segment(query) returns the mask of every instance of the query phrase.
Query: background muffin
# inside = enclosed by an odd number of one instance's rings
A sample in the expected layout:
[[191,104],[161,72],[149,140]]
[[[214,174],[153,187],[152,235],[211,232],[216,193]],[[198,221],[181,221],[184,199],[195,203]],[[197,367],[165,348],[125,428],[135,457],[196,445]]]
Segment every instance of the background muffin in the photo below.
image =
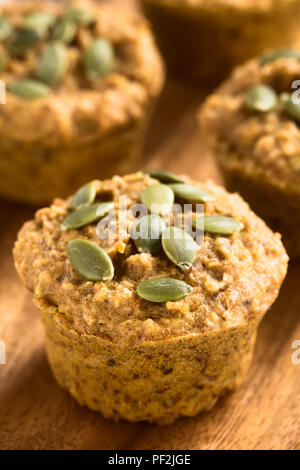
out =
[[0,195],[17,200],[33,203],[42,203],[52,200],[54,196],[68,194],[85,181],[99,176],[106,177],[112,174],[127,172],[135,167],[144,131],[153,103],[161,88],[163,80],[163,70],[161,61],[146,23],[135,12],[118,10],[118,15],[115,14],[115,6],[106,3],[72,2],[68,7],[62,2],[15,2],[3,7],[0,22],[0,58],[1,66],[0,79],[6,83],[6,104],[0,107],[0,170],[1,174]]
[[298,20],[300,12],[300,5],[298,0],[140,0],[145,12],[153,24],[154,29],[158,42],[171,70],[179,74],[211,87],[227,76],[232,67],[262,52],[265,48],[290,46],[299,40]]
[[[287,268],[287,257],[278,234],[274,234],[248,207],[238,195],[229,194],[222,188],[210,182],[199,184],[185,178],[178,180],[194,186],[177,183],[171,186],[158,185],[158,180],[142,173],[101,181],[94,181],[69,200],[56,199],[52,206],[38,211],[34,220],[26,223],[21,230],[14,251],[16,268],[24,284],[32,291],[46,329],[48,357],[56,379],[81,403],[101,412],[106,417],[134,421],[171,422],[178,416],[192,416],[213,406],[221,394],[239,385],[250,364],[258,324],[276,297]],[[184,249],[174,250],[164,234],[170,229],[161,226],[161,246],[132,241],[132,236],[136,221],[130,210],[133,204],[157,199],[158,190],[160,196],[173,193],[177,202],[205,202],[204,242],[199,246],[185,234]],[[120,196],[127,196],[125,214],[129,217],[121,239],[115,238],[100,239],[95,222],[100,219],[98,206],[113,201],[117,218],[116,227],[121,223],[118,201]],[[79,247],[83,244],[99,262],[86,265]],[[173,199],[169,198],[170,211],[164,210],[164,221],[171,210],[170,224],[174,224],[172,205]],[[156,287],[149,290],[149,280],[155,278]],[[85,201],[87,205],[74,212],[74,207]],[[113,208],[106,207],[106,213]]]
[[251,207],[274,229],[282,233],[284,243],[292,257],[299,257],[300,253],[300,135],[299,127],[300,119],[300,105],[292,103],[292,95],[298,100],[297,83],[291,84],[300,77],[300,53],[296,51],[280,50],[249,62],[237,69],[229,79],[208,99],[200,113],[200,120],[203,132],[203,139],[207,139],[208,145],[213,149],[225,179],[227,187],[231,190],[237,190],[249,202]]

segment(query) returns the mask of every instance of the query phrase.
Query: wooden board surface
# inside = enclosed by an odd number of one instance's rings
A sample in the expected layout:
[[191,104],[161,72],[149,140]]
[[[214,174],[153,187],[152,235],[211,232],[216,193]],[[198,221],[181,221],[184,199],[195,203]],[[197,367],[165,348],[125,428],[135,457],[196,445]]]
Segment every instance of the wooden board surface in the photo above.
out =
[[[203,414],[193,419],[181,419],[171,426],[161,427],[146,424],[114,423],[104,419],[98,414],[76,404],[74,400],[56,384],[48,366],[44,349],[44,338],[37,311],[33,306],[30,295],[20,283],[14,269],[11,253],[16,234],[22,223],[32,215],[32,210],[0,202],[1,225],[0,238],[0,339],[7,343],[7,365],[0,365],[0,449],[223,449],[300,449],[300,404],[299,400],[300,380],[300,366],[292,362],[292,343],[300,338],[300,290],[299,286],[300,266],[291,266],[278,300],[262,322],[259,332],[254,360],[245,383],[235,392],[223,398],[212,412]],[[203,97],[189,86],[169,81],[155,111],[147,140],[142,167],[159,167],[188,174],[200,180],[209,177],[221,181],[211,156],[204,150],[196,127],[195,110]]]

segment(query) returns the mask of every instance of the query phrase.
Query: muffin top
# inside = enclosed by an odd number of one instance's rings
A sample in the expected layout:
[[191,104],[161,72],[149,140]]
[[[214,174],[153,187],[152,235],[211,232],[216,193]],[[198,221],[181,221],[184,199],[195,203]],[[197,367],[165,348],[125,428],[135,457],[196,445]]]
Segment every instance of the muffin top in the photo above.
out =
[[199,114],[200,123],[218,144],[230,150],[223,164],[232,168],[242,167],[244,172],[273,184],[288,192],[300,194],[300,106],[299,102],[300,52],[289,50],[280,50],[252,60],[237,68],[228,80],[222,84],[220,88],[206,100]]
[[6,5],[1,8],[0,21],[0,78],[6,85],[6,105],[0,107],[0,120],[1,132],[8,137],[28,141],[41,140],[49,145],[55,145],[64,141],[83,144],[87,141],[92,141],[120,126],[127,126],[142,116],[149,101],[159,93],[163,80],[163,70],[162,63],[146,21],[134,11],[118,5],[118,14],[114,4],[85,1],[57,2],[24,1]]
[[[200,184],[184,176],[170,186],[145,173],[140,172],[122,177],[116,176],[109,180],[93,181],[67,200],[56,199],[50,207],[39,210],[34,219],[24,224],[14,248],[15,264],[20,277],[29,290],[33,292],[36,304],[51,315],[57,315],[72,329],[81,334],[93,335],[103,340],[132,346],[143,342],[170,339],[181,336],[212,333],[259,320],[275,299],[286,272],[288,259],[278,234],[274,234],[249,208],[239,195],[227,193],[223,188],[209,181]],[[177,208],[182,208],[187,199],[193,202],[187,215],[195,216],[195,200],[207,200],[204,204],[205,223],[203,240],[196,239],[197,230],[190,235],[185,232],[184,243],[169,243],[165,235],[176,222],[176,230],[181,231],[180,214],[173,206],[160,212],[165,227],[150,250],[133,237],[134,229],[142,219],[136,220],[137,214],[132,212],[133,204],[148,203],[151,197],[157,201],[168,193],[174,191]],[[165,278],[174,280],[186,289],[173,301],[166,300],[171,291],[166,292],[165,302],[160,301]],[[88,280],[86,274],[95,275],[92,266],[99,246],[106,271],[102,281]],[[78,271],[77,240],[92,249],[92,257],[80,257],[81,267]],[[102,236],[111,213],[115,216],[115,225],[118,235]],[[87,214],[99,205],[101,214],[111,211],[106,217],[98,222]],[[157,290],[143,282],[158,278],[162,281],[155,281]],[[73,209],[84,201],[87,195],[88,205]],[[203,213],[197,216],[197,220],[203,220]],[[151,217],[160,218],[153,211]]]

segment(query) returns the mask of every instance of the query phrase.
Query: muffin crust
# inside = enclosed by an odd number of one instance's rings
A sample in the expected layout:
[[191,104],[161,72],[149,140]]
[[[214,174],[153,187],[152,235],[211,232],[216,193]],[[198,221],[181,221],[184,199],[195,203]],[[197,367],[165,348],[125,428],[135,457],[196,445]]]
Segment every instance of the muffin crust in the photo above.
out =
[[298,240],[300,232],[299,220],[300,202],[300,138],[299,125],[288,115],[280,104],[275,109],[265,113],[253,112],[246,109],[244,101],[246,91],[252,87],[263,84],[272,87],[278,95],[282,93],[293,93],[292,83],[300,77],[300,62],[295,58],[280,58],[261,66],[259,57],[236,69],[230,78],[212,95],[207,100],[200,112],[199,116],[204,138],[215,153],[229,190],[237,190],[250,203],[251,207],[269,223],[272,228],[281,232],[285,243],[292,256],[300,256],[300,246]]
[[[183,272],[160,254],[154,256],[146,253],[138,253],[128,234],[122,239],[98,240],[95,223],[79,230],[62,231],[59,226],[68,212],[70,200],[56,199],[51,207],[39,210],[34,220],[26,223],[21,230],[14,249],[16,268],[23,282],[34,295],[34,302],[40,310],[47,334],[47,350],[51,366],[59,383],[68,389],[79,402],[101,411],[104,416],[116,419],[143,420],[166,423],[181,415],[191,416],[204,409],[210,409],[222,393],[233,388],[241,382],[251,361],[257,327],[264,314],[276,298],[287,267],[287,257],[278,234],[273,234],[263,221],[254,215],[238,195],[226,193],[224,189],[208,181],[200,185],[184,176],[186,182],[197,185],[215,195],[217,200],[206,205],[206,214],[217,213],[234,217],[245,225],[244,231],[225,237],[206,234],[194,264],[190,270]],[[94,283],[80,279],[72,267],[66,255],[66,245],[69,239],[81,238],[97,242],[110,255],[115,267],[115,277],[111,281]],[[193,292],[183,300],[156,304],[140,299],[136,293],[137,284],[144,279],[165,276],[183,280],[193,287]],[[147,175],[138,173],[105,181],[95,181],[99,199],[117,199],[122,195],[128,196],[128,205],[138,202],[141,190],[158,182]],[[128,233],[134,220],[129,214]]]
[[[7,84],[6,105],[0,107],[0,171],[3,176],[0,185],[0,194],[11,199],[37,204],[48,203],[56,196],[66,196],[86,181],[100,175],[104,178],[116,174],[122,174],[136,169],[143,137],[155,100],[161,89],[164,79],[163,65],[146,21],[134,11],[120,7],[120,15],[115,15],[116,6],[105,3],[74,1],[67,5],[86,9],[93,14],[93,23],[89,28],[78,27],[76,38],[67,47],[68,66],[64,77],[47,96],[36,99],[25,99],[8,91],[11,84],[20,79],[35,78],[36,69],[47,42],[42,39],[20,58],[10,56],[4,70],[0,74],[0,78]],[[83,56],[95,38],[99,37],[109,41],[112,45],[115,57],[111,71],[96,80],[90,80],[84,75]],[[66,10],[65,2],[26,2],[2,6],[1,12],[10,20],[14,27],[21,25],[24,16],[36,10],[54,14],[59,18]],[[5,42],[0,44],[0,53],[8,47]]]
[[[145,107],[151,98],[156,97],[162,86],[162,70],[160,60],[145,21],[137,14],[131,11],[122,11],[122,21],[116,21],[112,8],[107,4],[76,1],[71,4],[86,8],[93,13],[95,23],[92,29],[79,31],[76,46],[68,48],[69,64],[66,75],[59,86],[47,97],[41,100],[26,101],[12,94],[7,92],[6,106],[1,107],[0,122],[2,132],[8,137],[26,141],[42,141],[53,146],[70,142],[82,145],[107,135],[117,124],[125,126],[143,115]],[[85,78],[80,65],[80,52],[86,50],[94,37],[105,37],[115,46],[116,58],[112,71],[99,80],[93,81]],[[6,68],[1,74],[1,78],[8,85],[14,80],[31,76],[34,72],[41,52],[46,44],[44,40],[27,52],[24,60],[10,58]],[[14,26],[21,24],[23,16],[37,10],[50,12],[56,15],[62,14],[66,8],[65,3],[41,2],[31,1],[2,7],[2,14],[7,15]],[[30,112],[30,120],[26,119]],[[43,120],[46,114],[48,120]]]

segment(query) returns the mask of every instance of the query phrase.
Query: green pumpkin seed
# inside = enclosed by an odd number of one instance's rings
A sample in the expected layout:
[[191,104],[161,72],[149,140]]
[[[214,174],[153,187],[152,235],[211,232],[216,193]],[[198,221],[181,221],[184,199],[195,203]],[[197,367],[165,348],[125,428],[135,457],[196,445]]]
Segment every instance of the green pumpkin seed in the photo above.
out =
[[99,38],[94,40],[90,46],[85,52],[84,57],[85,72],[87,77],[92,80],[96,80],[106,74],[109,73],[112,68],[113,63],[114,59],[114,50],[111,42],[103,38]]
[[54,26],[52,32],[52,39],[60,41],[66,44],[71,44],[74,39],[76,35],[77,31],[77,25],[72,21],[65,18],[61,18]]
[[105,203],[94,204],[82,207],[78,209],[74,212],[67,216],[65,220],[61,223],[61,229],[66,230],[71,230],[79,228],[97,221],[104,217],[106,214],[114,208],[114,202],[103,202]]
[[4,71],[7,63],[8,59],[7,55],[5,51],[0,51],[0,72]]
[[7,87],[7,91],[11,92],[11,93],[23,98],[30,99],[37,98],[41,98],[47,96],[52,90],[46,85],[36,80],[28,79],[23,79],[10,83]]
[[300,123],[300,104],[294,103],[293,103],[291,95],[287,93],[282,93],[280,96],[281,101],[283,105],[283,108],[287,115],[291,118],[298,123]]
[[167,171],[159,170],[146,170],[148,171],[144,171],[144,173],[149,175],[153,178],[157,179],[158,180],[162,183],[168,184],[169,183],[184,183],[183,179],[179,176],[173,173]]
[[114,275],[114,267],[112,262],[106,251],[92,242],[80,239],[75,239],[68,242],[67,249],[67,254],[72,266],[79,275],[83,278],[90,281],[107,281],[112,279]]
[[170,226],[163,231],[162,236],[162,245],[165,253],[172,262],[184,270],[188,270],[192,265],[196,259],[199,247],[190,235],[186,232],[179,228],[175,226]]
[[108,213],[114,209],[114,202],[110,201],[108,202],[103,202],[98,204],[97,213],[97,218],[102,218],[108,214]]
[[66,72],[68,63],[68,56],[66,48],[63,43],[58,42],[54,42],[46,47],[40,59],[37,69],[36,74],[38,78],[46,83],[51,86],[55,86],[59,84]]
[[160,215],[166,215],[172,208],[174,201],[174,194],[172,190],[169,186],[161,184],[156,184],[158,185],[153,185],[148,187],[143,190],[140,197],[142,202],[152,213]]
[[190,202],[208,202],[213,201],[215,200],[215,196],[205,191],[204,191],[197,187],[185,184],[170,184],[169,186],[173,191],[176,197],[180,199],[186,200]]
[[132,237],[137,248],[139,252],[144,252],[152,254],[158,253],[161,249],[161,234],[166,226],[163,220],[160,216],[154,214],[152,215],[148,215],[141,218],[137,221],[132,230]]
[[215,215],[216,216],[200,216],[193,219],[193,224],[197,229],[197,226],[203,227],[204,231],[215,234],[221,234],[225,235],[234,233],[243,229],[244,225],[231,217]]
[[260,65],[262,66],[270,62],[272,62],[278,59],[283,58],[294,58],[300,60],[300,51],[297,51],[289,49],[281,49],[270,53],[264,56],[260,59]]
[[12,33],[13,29],[11,24],[9,20],[3,15],[1,15],[0,18],[0,41],[3,41],[7,39]]
[[71,208],[77,209],[78,208],[82,206],[88,205],[95,201],[96,193],[96,189],[95,185],[91,182],[90,182],[79,188],[73,197],[70,204]]
[[77,229],[89,224],[97,220],[97,210],[98,204],[94,204],[82,207],[73,212],[65,218],[61,225],[61,230],[72,230]]
[[17,30],[13,36],[8,46],[9,52],[14,56],[18,57],[22,57],[27,50],[35,45],[40,39],[40,37],[37,31],[30,29],[22,28],[24,29]]
[[23,24],[25,28],[29,29],[34,30],[38,33],[41,38],[45,37],[49,31],[50,27],[54,24],[55,20],[55,16],[47,12],[43,11],[36,11],[29,14],[24,18],[24,22]]
[[180,300],[188,295],[192,292],[192,287],[184,282],[176,279],[170,278],[153,278],[141,282],[137,287],[137,294],[143,299],[153,302],[163,302]]
[[271,87],[264,85],[258,85],[260,86],[255,86],[247,90],[244,101],[246,106],[251,110],[262,112],[269,112],[277,106],[278,100],[277,96],[275,92]]
[[92,23],[94,18],[92,12],[88,10],[80,8],[69,8],[65,16],[67,19],[71,20],[77,24],[79,25],[86,26]]

